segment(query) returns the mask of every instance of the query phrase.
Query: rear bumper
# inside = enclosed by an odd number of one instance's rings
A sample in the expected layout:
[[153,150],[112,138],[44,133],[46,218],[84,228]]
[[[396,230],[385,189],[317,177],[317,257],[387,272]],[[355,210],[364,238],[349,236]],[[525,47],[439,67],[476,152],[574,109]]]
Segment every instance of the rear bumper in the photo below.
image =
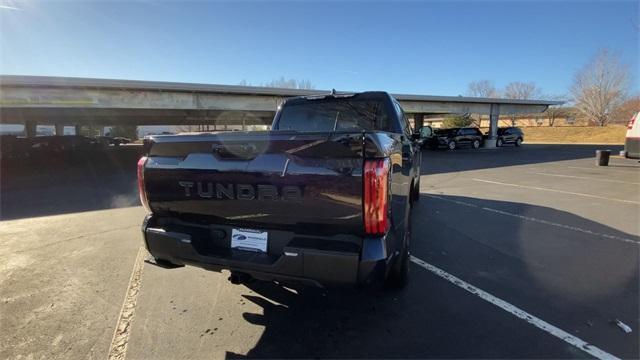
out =
[[188,231],[180,232],[164,229],[154,224],[152,216],[148,216],[143,223],[142,231],[147,249],[155,259],[178,265],[188,265],[214,271],[228,270],[232,272],[250,275],[252,278],[268,281],[277,280],[303,283],[318,286],[353,285],[357,284],[378,283],[383,280],[388,268],[389,260],[385,237],[363,239],[360,251],[328,249],[310,245],[300,246],[301,241],[291,241],[279,255],[238,250],[226,247],[204,254],[202,248],[196,243],[196,239]]

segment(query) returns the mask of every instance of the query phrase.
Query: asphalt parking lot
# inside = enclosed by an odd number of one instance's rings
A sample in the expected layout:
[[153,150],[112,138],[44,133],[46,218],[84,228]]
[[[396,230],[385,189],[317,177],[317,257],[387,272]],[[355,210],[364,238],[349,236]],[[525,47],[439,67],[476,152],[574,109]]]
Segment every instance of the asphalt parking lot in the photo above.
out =
[[[423,156],[420,202],[414,207],[411,282],[403,291],[304,288],[262,283],[231,285],[226,275],[190,268],[167,270],[140,263],[138,256],[141,244],[140,225],[144,212],[136,203],[135,163],[111,168],[36,175],[3,181],[0,230],[0,358],[104,358],[113,351],[114,330],[119,327],[116,347],[130,359],[229,358],[531,358],[639,357],[640,308],[640,165],[638,161],[613,157],[609,167],[595,167],[593,155],[596,149],[609,148],[617,152],[620,147],[549,145],[528,145],[521,148],[508,147],[495,150],[426,151]],[[619,323],[630,327],[628,334]]]

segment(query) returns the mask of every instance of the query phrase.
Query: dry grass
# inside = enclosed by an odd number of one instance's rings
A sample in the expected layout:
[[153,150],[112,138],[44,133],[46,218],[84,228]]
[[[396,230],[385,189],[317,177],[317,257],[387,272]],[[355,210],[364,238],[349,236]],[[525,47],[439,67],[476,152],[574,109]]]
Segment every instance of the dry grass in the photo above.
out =
[[610,125],[605,127],[529,127],[523,128],[525,135],[525,141],[534,142],[563,143],[591,143],[614,144],[625,144],[626,126],[622,125]]
[[[626,126],[617,124],[604,127],[590,126],[577,126],[573,127],[569,126],[557,127],[521,127],[525,136],[525,142],[556,143],[586,143],[609,144],[624,144],[626,132]],[[483,129],[484,132],[489,129]]]

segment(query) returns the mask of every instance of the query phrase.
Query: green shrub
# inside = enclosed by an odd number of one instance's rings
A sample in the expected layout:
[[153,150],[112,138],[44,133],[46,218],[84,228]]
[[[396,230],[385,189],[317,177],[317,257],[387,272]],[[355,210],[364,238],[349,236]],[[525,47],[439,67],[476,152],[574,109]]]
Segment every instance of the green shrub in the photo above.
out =
[[442,125],[443,128],[450,128],[465,127],[469,126],[473,123],[473,119],[468,115],[457,115],[455,116],[449,116],[444,119]]
[[109,130],[108,136],[117,137],[123,137],[135,140],[136,138],[137,140],[137,127],[134,125],[119,125],[115,126],[112,126],[110,132]]

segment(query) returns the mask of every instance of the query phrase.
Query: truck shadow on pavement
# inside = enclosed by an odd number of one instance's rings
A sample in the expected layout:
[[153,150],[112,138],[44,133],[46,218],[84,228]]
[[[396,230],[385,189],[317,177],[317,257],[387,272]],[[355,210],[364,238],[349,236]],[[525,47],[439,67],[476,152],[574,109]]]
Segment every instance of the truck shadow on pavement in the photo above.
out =
[[[483,214],[481,209],[455,204],[462,202],[512,213],[535,215],[539,218],[577,227],[596,233],[640,242],[640,238],[570,213],[545,207],[509,202],[440,195],[444,200],[423,196],[413,215],[414,227],[412,254],[554,325],[618,356],[638,358],[638,338],[623,332],[612,323],[612,319],[620,319],[637,329],[639,294],[637,245],[539,223],[530,223],[519,218],[505,219],[492,213]],[[227,352],[226,358],[542,358],[582,358],[587,355],[412,263],[410,283],[404,290],[394,291],[376,288],[354,289],[321,289],[256,282],[246,285],[257,295],[245,294],[244,298],[262,307],[262,314],[243,313],[244,321],[265,327],[261,338],[246,355]],[[470,219],[463,229],[460,225],[460,217]]]
[[521,147],[508,145],[495,149],[469,149],[463,148],[452,151],[444,150],[432,150],[424,149],[422,155],[421,174],[425,175],[495,168],[501,167],[581,159],[595,159],[595,151],[608,149],[615,155],[624,148],[620,145],[576,145],[554,144],[526,144]]

